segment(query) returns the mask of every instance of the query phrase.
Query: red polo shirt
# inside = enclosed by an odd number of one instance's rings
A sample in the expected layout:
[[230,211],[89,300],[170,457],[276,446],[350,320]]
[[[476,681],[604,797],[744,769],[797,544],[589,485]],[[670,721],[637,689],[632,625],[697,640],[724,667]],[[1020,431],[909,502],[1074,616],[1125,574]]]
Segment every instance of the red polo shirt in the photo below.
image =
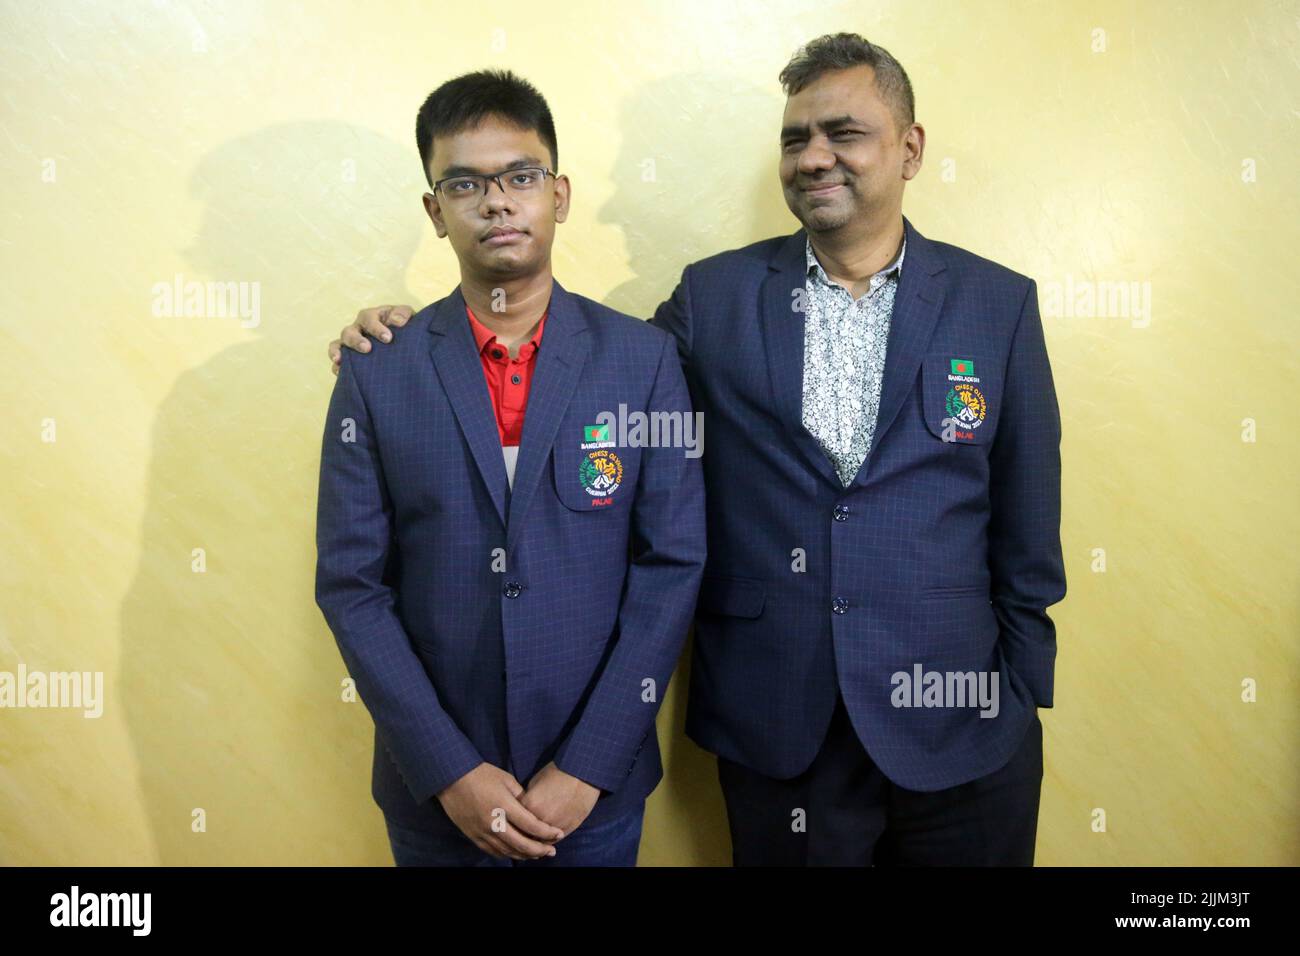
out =
[[536,355],[549,309],[542,317],[533,336],[521,346],[517,357],[511,358],[505,345],[497,342],[496,335],[479,321],[467,304],[466,310],[478,349],[487,386],[496,418],[502,446],[519,446],[531,381],[536,364]]

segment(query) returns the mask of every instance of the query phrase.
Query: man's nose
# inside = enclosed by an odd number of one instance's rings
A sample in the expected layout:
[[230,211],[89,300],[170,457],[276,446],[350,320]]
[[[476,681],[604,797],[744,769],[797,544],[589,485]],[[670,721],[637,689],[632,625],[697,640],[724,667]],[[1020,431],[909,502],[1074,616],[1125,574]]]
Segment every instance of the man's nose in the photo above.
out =
[[836,165],[836,158],[833,152],[817,141],[811,141],[801,152],[798,159],[797,168],[800,173],[809,174],[831,169]]
[[483,205],[487,211],[492,212],[511,209],[513,204],[512,198],[505,190],[503,185],[497,180],[489,180],[486,186],[483,199]]

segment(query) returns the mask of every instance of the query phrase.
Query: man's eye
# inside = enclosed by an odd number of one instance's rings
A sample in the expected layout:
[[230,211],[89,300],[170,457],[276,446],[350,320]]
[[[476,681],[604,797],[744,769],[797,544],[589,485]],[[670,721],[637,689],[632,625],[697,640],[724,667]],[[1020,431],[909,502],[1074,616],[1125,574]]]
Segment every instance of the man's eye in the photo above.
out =
[[783,145],[783,150],[788,151],[800,147],[804,144],[804,140],[788,140]]
[[475,181],[471,180],[457,180],[448,184],[448,189],[453,192],[466,192],[474,190],[477,185]]
[[846,138],[859,135],[858,131],[850,130],[838,130],[832,134],[833,138]]
[[537,179],[537,174],[531,171],[514,174],[512,181],[517,185],[524,186],[533,184]]

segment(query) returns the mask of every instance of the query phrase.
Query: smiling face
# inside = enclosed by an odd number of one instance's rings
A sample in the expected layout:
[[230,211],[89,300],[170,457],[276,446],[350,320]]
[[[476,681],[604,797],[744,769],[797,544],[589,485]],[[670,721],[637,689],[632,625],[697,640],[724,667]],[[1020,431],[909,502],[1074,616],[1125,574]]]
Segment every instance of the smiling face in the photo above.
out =
[[[500,177],[505,189],[490,180],[486,189],[468,198],[441,189],[424,194],[424,206],[439,236],[448,238],[459,260],[462,273],[488,279],[507,279],[534,274],[548,267],[556,224],[567,219],[570,186],[566,176],[547,177],[532,189],[510,190],[511,179],[508,173]],[[434,137],[429,165],[430,178],[435,182],[449,177],[473,173],[488,174],[529,166],[553,169],[555,161],[535,130],[524,130],[496,116],[487,116],[476,126],[449,135]]]
[[876,87],[873,68],[865,65],[827,72],[787,99],[782,125],[780,175],[787,206],[810,233],[829,233],[856,224],[878,223],[901,212],[903,185],[920,170],[925,131],[916,123],[899,130],[897,118]]

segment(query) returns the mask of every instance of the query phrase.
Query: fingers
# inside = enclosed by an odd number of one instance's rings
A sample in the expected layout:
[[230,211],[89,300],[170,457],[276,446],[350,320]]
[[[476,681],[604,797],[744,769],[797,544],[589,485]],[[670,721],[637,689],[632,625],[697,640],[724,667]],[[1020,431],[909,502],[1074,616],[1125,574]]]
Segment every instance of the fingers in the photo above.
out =
[[384,306],[359,311],[356,323],[364,333],[385,342],[391,341],[392,334],[385,323],[386,318],[394,307],[390,306]]
[[359,352],[368,352],[372,346],[357,323],[344,328],[341,333],[341,342],[343,346]]
[[[508,840],[505,833],[498,833],[494,831],[487,831],[472,840],[479,849],[496,858],[508,858],[516,860],[526,860],[544,856],[553,855],[553,851],[543,852],[539,854],[532,854],[528,853]],[[517,831],[510,830],[516,837],[520,836]]]
[[561,829],[547,823],[537,816],[519,800],[527,793],[525,787],[515,778],[507,773],[504,777],[504,784],[514,799],[504,807],[508,823],[516,828],[526,839],[531,838],[549,845],[563,838],[564,834]]
[[404,326],[414,314],[412,307],[404,305],[392,306],[387,316],[386,322],[389,326],[398,327]]
[[535,840],[539,840],[543,843],[558,843],[564,839],[564,831],[541,818],[525,811],[526,817],[521,814],[512,814],[508,818],[517,831]]
[[[500,848],[501,855],[506,856],[512,859],[524,861],[539,858],[515,847],[506,839],[504,834],[494,834],[497,844]],[[517,831],[509,831],[518,835]],[[543,852],[542,856],[550,855]]]
[[508,852],[523,854],[514,858],[534,859],[555,854],[555,848],[547,844],[530,839],[512,826],[508,826],[504,832],[492,834],[505,844]]
[[552,842],[562,839],[565,831],[544,821],[521,803],[516,802],[514,806],[506,808],[507,820],[522,832],[538,840]]
[[373,307],[359,311],[356,320],[342,330],[340,338],[330,344],[330,355],[336,374],[341,360],[341,346],[363,353],[369,352],[373,348],[368,336],[386,343],[391,342],[393,335],[389,327],[400,327],[405,325],[415,313],[412,307],[404,305]]

